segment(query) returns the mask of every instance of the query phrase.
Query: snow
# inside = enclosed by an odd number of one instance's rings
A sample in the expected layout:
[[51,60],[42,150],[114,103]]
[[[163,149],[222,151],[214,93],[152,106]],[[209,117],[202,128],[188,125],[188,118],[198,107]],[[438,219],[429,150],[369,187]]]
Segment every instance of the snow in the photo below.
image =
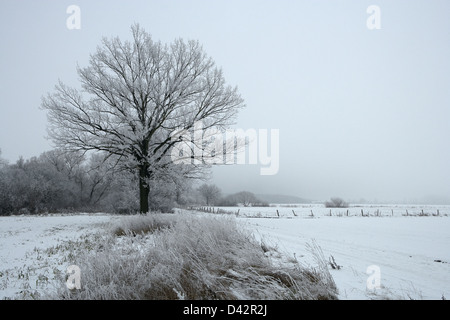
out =
[[[241,208],[237,221],[254,231],[255,235],[271,245],[275,245],[280,251],[296,258],[299,262],[312,265],[316,264],[307,251],[307,244],[314,240],[321,248],[326,259],[333,257],[338,265],[343,267],[339,269],[329,269],[338,287],[340,299],[439,299],[450,296],[450,226],[449,207],[426,207],[424,212],[435,213],[439,208],[440,216],[404,216],[405,207],[394,207],[394,217],[390,207],[383,207],[382,217],[372,216],[377,209],[373,207],[365,207],[371,216],[363,217],[357,215],[361,208],[350,208],[352,213],[348,216],[340,216],[337,209],[328,217],[329,209],[311,206],[301,208],[272,207],[264,208]],[[92,214],[62,215],[0,217],[0,299],[29,297],[31,293],[51,290],[56,281],[58,272],[63,274],[69,265],[60,253],[46,255],[45,249],[100,231],[106,232],[105,227],[121,216],[102,214]],[[377,266],[380,271],[380,288],[371,289],[367,288],[367,281],[371,275],[367,273],[369,266]],[[408,207],[409,214],[419,214],[423,208],[419,207]],[[280,217],[273,213],[278,208]],[[314,213],[314,217],[309,217],[311,209]],[[241,213],[248,210],[248,217]],[[299,216],[292,214],[293,208]],[[259,212],[261,217],[253,217]]]
[[330,215],[330,211],[333,216],[361,216],[362,214],[372,216],[418,216],[422,215],[437,216],[441,216],[450,215],[450,206],[438,205],[391,205],[387,204],[371,205],[364,204],[358,205],[353,205],[347,208],[326,208],[322,205],[318,204],[274,204],[267,207],[220,207],[218,211],[232,213],[237,213],[241,217],[279,217],[294,217],[295,215],[299,217],[307,217],[311,216],[318,217]]
[[64,273],[69,264],[65,264],[60,255],[46,254],[44,250],[56,246],[64,241],[73,240],[102,227],[113,218],[109,215],[96,214],[98,215],[79,214],[81,215],[58,215],[36,216],[6,216],[0,217],[0,299],[14,298],[26,291],[33,292],[43,292],[53,285],[51,281],[60,273]]
[[[254,229],[260,237],[278,244],[280,250],[297,257],[300,262],[306,255],[305,245],[314,239],[321,248],[326,258],[333,256],[337,264],[343,267],[339,270],[329,268],[338,288],[340,299],[438,299],[450,297],[450,217],[330,217],[324,216],[310,219],[301,218],[283,219],[246,218],[242,219],[248,227]],[[366,273],[369,266],[378,266],[380,271],[380,288],[367,289],[367,280],[373,273]]]

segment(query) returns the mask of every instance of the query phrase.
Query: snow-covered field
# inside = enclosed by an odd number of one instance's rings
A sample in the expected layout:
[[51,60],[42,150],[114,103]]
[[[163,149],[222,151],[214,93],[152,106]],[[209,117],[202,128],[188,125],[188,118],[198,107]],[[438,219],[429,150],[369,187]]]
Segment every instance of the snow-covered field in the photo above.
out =
[[67,268],[70,264],[64,259],[61,250],[57,250],[58,245],[66,244],[99,230],[114,219],[119,217],[100,214],[95,215],[81,214],[79,215],[20,216],[12,216],[0,217],[0,299],[17,298],[30,298],[37,297],[36,293],[42,293],[53,289],[61,275],[65,275]]
[[219,212],[224,212],[238,214],[239,217],[295,217],[315,217],[330,216],[346,217],[361,216],[375,216],[380,217],[387,216],[391,217],[406,216],[450,216],[450,206],[436,205],[390,205],[386,204],[372,205],[363,204],[359,205],[353,205],[347,208],[327,208],[322,205],[312,204],[276,204],[265,207],[231,207],[209,208],[215,212],[219,209]]
[[[248,218],[244,220],[249,228],[256,229],[259,235],[278,244],[280,250],[296,255],[300,262],[305,254],[305,245],[313,240],[322,248],[326,260],[333,256],[340,269],[331,269],[331,273],[339,289],[340,299],[438,299],[450,297],[450,217],[353,217],[349,218],[331,217],[321,217],[310,219],[294,219],[282,218],[278,219]],[[374,282],[376,276],[375,269],[379,276],[379,282]],[[379,283],[379,288],[374,287]]]
[[[241,208],[237,220],[269,244],[292,256],[302,263],[314,265],[306,246],[314,240],[322,249],[326,259],[333,257],[341,269],[329,269],[338,287],[340,299],[437,299],[450,298],[450,207],[372,206],[349,208],[348,217],[346,209],[333,209],[330,217],[328,209],[317,206],[295,207]],[[32,298],[38,294],[52,289],[61,278],[69,264],[60,251],[54,249],[59,245],[85,237],[105,228],[120,216],[98,214],[94,215],[82,214],[78,215],[22,216],[0,217],[0,299],[11,298]],[[368,216],[361,217],[361,208]],[[278,208],[280,217],[275,213]]]

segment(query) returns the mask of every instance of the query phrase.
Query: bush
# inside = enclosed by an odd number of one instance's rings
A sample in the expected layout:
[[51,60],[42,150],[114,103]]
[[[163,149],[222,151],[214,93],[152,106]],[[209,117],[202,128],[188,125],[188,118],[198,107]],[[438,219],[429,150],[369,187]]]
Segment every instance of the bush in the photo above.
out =
[[[84,254],[77,254],[74,263],[82,269],[81,289],[71,292],[63,285],[56,297],[62,299],[156,299],[160,300],[181,299],[336,299],[336,287],[330,276],[325,262],[317,268],[307,269],[297,264],[293,266],[276,266],[266,255],[261,244],[249,232],[238,226],[234,220],[222,217],[206,217],[175,215],[176,223],[171,223],[169,228],[154,228],[146,234],[118,233],[125,235],[111,238],[108,243],[102,243]],[[147,219],[151,221],[150,225],[161,224],[166,225],[168,215],[150,217],[141,216],[129,217],[126,222],[132,230],[141,229],[138,224],[149,225]]]
[[344,199],[338,198],[331,198],[331,200],[325,202],[325,207],[330,208],[346,208],[348,207],[348,203],[343,200]]
[[247,207],[251,206],[252,207],[268,207],[269,205],[268,203],[257,198],[253,193],[246,191],[242,191],[227,196],[219,200],[218,204],[216,205],[221,206],[237,206],[241,205]]

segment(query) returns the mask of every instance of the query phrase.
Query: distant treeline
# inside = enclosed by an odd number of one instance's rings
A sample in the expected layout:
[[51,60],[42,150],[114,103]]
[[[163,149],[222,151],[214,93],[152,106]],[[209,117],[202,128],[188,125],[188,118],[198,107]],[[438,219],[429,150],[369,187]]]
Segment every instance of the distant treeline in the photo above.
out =
[[[139,211],[139,194],[137,177],[129,172],[117,171],[112,168],[114,164],[99,155],[94,155],[87,157],[81,154],[64,154],[55,150],[46,152],[39,156],[25,160],[21,157],[15,164],[9,164],[4,160],[0,158],[0,215],[53,213],[58,212],[93,212],[100,211],[118,213],[131,213]],[[197,201],[196,195],[188,183],[178,183],[167,181],[153,181],[150,194],[151,210],[156,211],[170,211],[176,205],[183,205]]]
[[[64,153],[58,150],[43,152],[40,156],[27,159],[20,158],[16,163],[10,164],[0,157],[0,216],[22,214],[66,213],[75,212],[105,212],[129,214],[139,212],[139,191],[138,177],[130,172],[118,170],[114,167],[115,163],[110,159],[105,159],[104,155],[94,154],[87,156],[81,153]],[[218,186],[204,184],[199,187],[194,186],[195,180],[183,179],[173,180],[165,179],[152,181],[150,191],[149,199],[151,211],[171,212],[174,207],[180,207],[196,205],[237,206],[270,206],[247,190],[223,196]]]
[[269,203],[262,200],[257,197],[252,193],[248,191],[242,191],[220,198],[217,202],[217,206],[241,206],[250,207],[248,206],[257,207],[268,207]]
[[269,206],[269,203],[262,200],[255,196],[252,192],[246,191],[242,191],[228,195],[222,197],[221,191],[216,185],[212,184],[207,184],[205,183],[197,189],[203,201],[203,204],[209,205],[222,206],[246,206],[244,207],[253,206]]

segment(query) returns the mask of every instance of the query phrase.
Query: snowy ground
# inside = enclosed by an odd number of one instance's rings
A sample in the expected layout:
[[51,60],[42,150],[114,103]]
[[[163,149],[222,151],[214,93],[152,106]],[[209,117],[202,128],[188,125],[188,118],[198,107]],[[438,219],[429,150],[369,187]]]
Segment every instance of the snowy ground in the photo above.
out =
[[[251,229],[255,230],[262,238],[269,239],[289,254],[295,254],[299,261],[308,260],[304,247],[314,239],[322,249],[326,258],[333,257],[338,265],[343,268],[330,270],[340,291],[339,299],[433,299],[450,298],[450,206],[420,205],[357,205],[346,208],[328,208],[318,205],[278,205],[267,207],[220,208],[221,212],[234,213]],[[379,283],[374,280],[378,275]]]
[[[277,246],[279,250],[294,256],[302,263],[314,265],[306,249],[306,245],[314,239],[322,249],[326,258],[333,256],[340,269],[330,269],[339,290],[339,299],[438,299],[450,297],[450,207],[379,207],[364,207],[371,217],[361,217],[361,208],[351,208],[348,218],[345,210],[332,212],[332,217],[328,216],[329,209],[308,206],[295,208],[278,207],[280,218],[276,214],[276,208],[242,208],[237,219],[269,243]],[[32,298],[38,294],[52,289],[56,282],[60,280],[69,264],[55,248],[60,244],[79,239],[102,229],[120,216],[107,215],[85,215],[23,216],[0,217],[0,299],[11,298]],[[367,289],[367,279],[376,280],[378,273],[366,273],[369,266],[379,271],[379,280],[380,288]],[[430,216],[419,216],[423,211]],[[292,209],[296,212],[297,216],[292,215]],[[310,217],[312,209],[314,217]],[[377,285],[376,281],[369,284]]]
[[[249,228],[256,229],[261,237],[278,245],[279,250],[296,256],[300,262],[304,262],[303,254],[307,258],[305,245],[313,240],[321,247],[326,260],[333,256],[340,269],[331,269],[331,273],[338,287],[340,299],[438,299],[450,297],[450,217],[320,217],[311,219],[303,218],[285,218],[275,219],[251,218],[243,219]],[[379,282],[375,281],[375,270],[379,271]],[[369,279],[369,289],[366,283]],[[374,288],[378,283],[380,288]]]
[[36,293],[41,293],[54,288],[55,282],[62,275],[64,276],[69,263],[63,259],[63,255],[55,248],[59,245],[79,239],[84,235],[92,234],[95,230],[99,230],[112,220],[118,218],[107,215],[95,215],[82,214],[78,215],[23,216],[14,216],[0,217],[0,299],[17,298],[30,298],[37,297]]
[[[326,208],[322,205],[312,204],[301,204],[297,205],[287,204],[279,204],[266,207],[220,207],[218,212],[234,213],[241,217],[315,217],[330,216],[349,217],[368,216],[387,217],[418,216],[450,216],[450,206],[428,205],[365,205],[353,205],[348,208]],[[209,208],[216,213],[218,208]]]

